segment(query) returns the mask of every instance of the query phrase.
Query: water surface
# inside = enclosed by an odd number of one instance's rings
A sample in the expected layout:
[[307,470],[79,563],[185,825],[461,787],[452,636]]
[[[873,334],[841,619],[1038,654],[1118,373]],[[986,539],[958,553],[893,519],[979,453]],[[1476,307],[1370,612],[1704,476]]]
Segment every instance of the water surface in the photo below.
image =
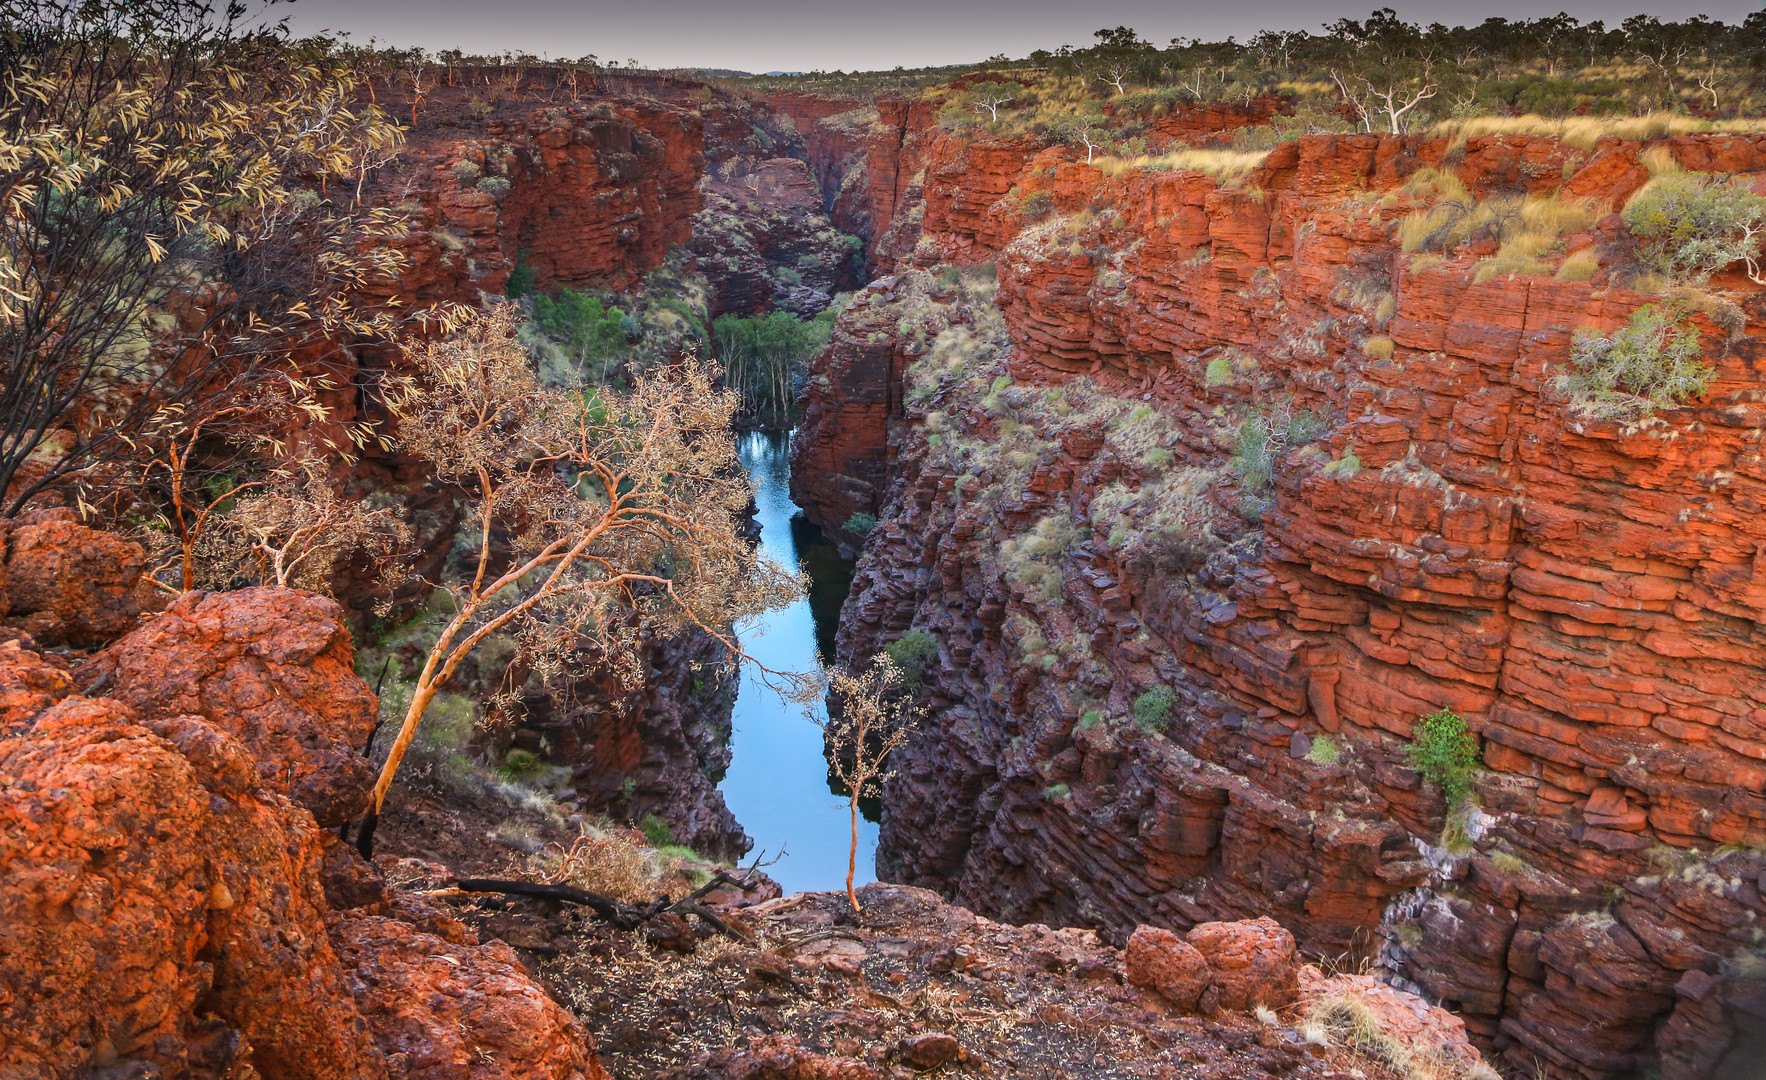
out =
[[[830,787],[821,730],[805,717],[800,706],[785,700],[746,669],[735,705],[731,765],[720,787],[731,811],[756,844],[752,854],[765,848],[770,858],[783,847],[786,857],[766,870],[788,892],[844,889],[850,834],[847,800]],[[812,576],[810,596],[738,630],[745,651],[773,670],[806,671],[814,666],[818,647],[831,652],[835,621],[850,584],[851,567],[802,515],[789,496],[788,437],[782,433],[749,433],[739,437],[739,454],[755,488],[763,554],[786,566],[805,564]],[[878,826],[861,816],[856,885],[873,881]]]

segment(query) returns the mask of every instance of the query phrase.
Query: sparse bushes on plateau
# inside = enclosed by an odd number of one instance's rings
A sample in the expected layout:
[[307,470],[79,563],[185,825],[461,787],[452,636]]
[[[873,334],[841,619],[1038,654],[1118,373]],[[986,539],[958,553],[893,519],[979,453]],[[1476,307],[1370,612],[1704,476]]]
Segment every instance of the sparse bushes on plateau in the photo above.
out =
[[1762,238],[1766,238],[1766,198],[1725,177],[1693,173],[1659,176],[1629,201],[1621,216],[1633,235],[1641,239],[1643,259],[1659,271],[1676,279],[1699,284],[1731,263],[1743,262],[1752,281],[1766,285],[1760,266]]
[[1572,347],[1572,367],[1556,376],[1553,386],[1570,398],[1574,411],[1591,417],[1629,421],[1649,418],[1661,409],[1674,407],[1703,395],[1715,371],[1704,361],[1698,333],[1683,316],[1654,303],[1634,312],[1627,326],[1606,337],[1585,328],[1577,332]]

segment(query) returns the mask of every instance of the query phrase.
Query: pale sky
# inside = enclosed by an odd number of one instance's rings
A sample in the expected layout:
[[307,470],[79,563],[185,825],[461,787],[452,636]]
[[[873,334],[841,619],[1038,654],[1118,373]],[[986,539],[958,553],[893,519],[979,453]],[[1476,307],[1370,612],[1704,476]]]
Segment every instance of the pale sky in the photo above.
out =
[[[1093,30],[1124,24],[1160,45],[1176,36],[1247,39],[1261,29],[1309,29],[1341,17],[1364,18],[1380,1],[1302,3],[1297,0],[1094,0],[1085,4],[1065,0],[715,0],[296,0],[273,11],[288,16],[297,34],[347,30],[358,43],[373,37],[397,47],[460,48],[472,54],[523,50],[555,59],[593,54],[604,61],[636,59],[651,67],[716,67],[749,70],[880,69],[975,62],[1002,52],[1017,58],[1039,48],[1089,44]],[[1677,3],[1647,0],[1625,5],[1585,0],[1493,0],[1471,3],[1447,0],[1390,3],[1408,21],[1470,24],[1491,16],[1530,18],[1565,10],[1582,20],[1604,19],[1610,26],[1641,10],[1672,19],[1700,13],[1735,24],[1760,7],[1761,0]]]

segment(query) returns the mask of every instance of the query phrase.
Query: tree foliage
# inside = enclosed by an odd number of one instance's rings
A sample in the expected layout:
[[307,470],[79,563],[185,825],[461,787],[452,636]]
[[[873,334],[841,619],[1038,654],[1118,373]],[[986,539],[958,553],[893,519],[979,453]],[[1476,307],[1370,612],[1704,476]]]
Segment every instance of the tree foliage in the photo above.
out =
[[631,391],[542,388],[532,373],[514,305],[499,305],[469,318],[456,336],[407,346],[405,358],[415,374],[387,389],[404,449],[428,463],[439,479],[467,491],[470,556],[460,576],[434,583],[451,595],[455,613],[441,630],[417,677],[409,707],[375,788],[376,812],[431,700],[478,644],[500,630],[517,636],[527,666],[542,678],[568,673],[579,654],[630,688],[644,680],[641,642],[698,628],[741,657],[732,626],[803,595],[801,575],[764,560],[738,527],[753,495],[737,457],[730,424],[738,403],[734,394],[714,388],[713,374],[693,362],[640,375]]
[[394,273],[399,257],[381,240],[400,228],[396,214],[346,206],[348,187],[395,147],[399,131],[377,108],[356,105],[357,77],[327,41],[293,42],[282,28],[249,21],[240,3],[219,11],[198,0],[0,0],[0,268],[0,512],[15,513],[35,494],[77,475],[95,485],[128,475],[96,467],[138,456],[140,439],[179,436],[166,405],[190,422],[236,403],[264,365],[338,337],[385,335],[397,321],[392,308],[363,306],[362,289]]
[[779,310],[763,316],[723,315],[713,322],[715,349],[723,370],[725,384],[740,394],[742,418],[766,427],[789,428],[800,382],[811,360],[828,343],[837,309],[837,304],[808,321]]

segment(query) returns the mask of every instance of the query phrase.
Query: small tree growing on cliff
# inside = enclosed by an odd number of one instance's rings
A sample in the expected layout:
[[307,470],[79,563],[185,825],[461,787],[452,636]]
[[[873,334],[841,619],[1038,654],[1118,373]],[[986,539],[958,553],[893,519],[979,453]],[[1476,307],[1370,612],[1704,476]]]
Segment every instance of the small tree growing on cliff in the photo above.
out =
[[835,778],[847,790],[851,825],[847,892],[854,912],[861,910],[854,887],[858,841],[859,800],[880,794],[881,785],[895,774],[884,769],[888,758],[906,743],[922,716],[919,706],[904,694],[902,671],[886,652],[878,654],[864,672],[836,671],[829,674],[829,707],[827,715],[807,714],[823,731]]
[[513,304],[470,316],[458,336],[405,349],[414,377],[390,386],[387,395],[405,449],[431,464],[439,478],[467,491],[470,556],[461,579],[441,582],[456,607],[425,658],[407,709],[379,777],[359,845],[371,850],[372,824],[427,708],[463,661],[490,635],[507,630],[520,642],[528,667],[542,678],[563,672],[569,657],[586,651],[628,687],[645,677],[642,641],[696,628],[726,646],[732,658],[743,655],[730,629],[737,622],[791,602],[804,593],[801,576],[762,559],[738,526],[753,494],[737,459],[730,420],[739,403],[735,394],[714,388],[712,372],[694,361],[641,376],[631,392],[542,388],[532,373]]

